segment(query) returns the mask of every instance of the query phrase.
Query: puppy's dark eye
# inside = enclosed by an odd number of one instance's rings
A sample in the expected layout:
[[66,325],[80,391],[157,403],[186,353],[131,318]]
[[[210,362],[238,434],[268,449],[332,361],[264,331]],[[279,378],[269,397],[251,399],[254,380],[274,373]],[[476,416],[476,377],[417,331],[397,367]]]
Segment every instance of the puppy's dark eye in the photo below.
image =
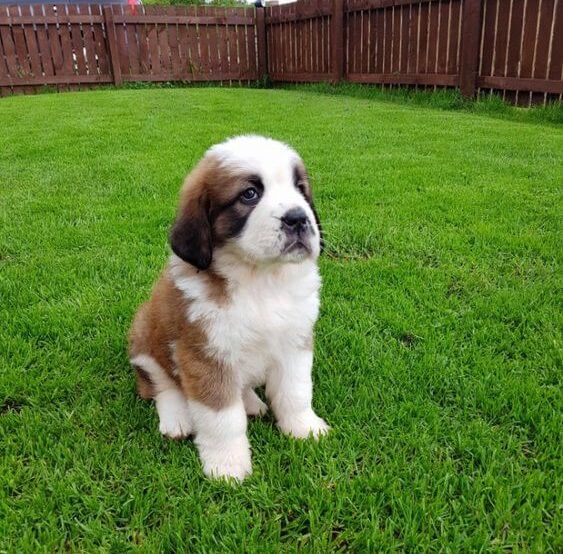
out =
[[304,195],[306,194],[306,188],[304,183],[302,182],[298,182],[296,185],[297,189]]
[[240,194],[240,198],[243,203],[248,204],[252,204],[256,202],[259,198],[259,194],[258,190],[254,187],[249,187]]

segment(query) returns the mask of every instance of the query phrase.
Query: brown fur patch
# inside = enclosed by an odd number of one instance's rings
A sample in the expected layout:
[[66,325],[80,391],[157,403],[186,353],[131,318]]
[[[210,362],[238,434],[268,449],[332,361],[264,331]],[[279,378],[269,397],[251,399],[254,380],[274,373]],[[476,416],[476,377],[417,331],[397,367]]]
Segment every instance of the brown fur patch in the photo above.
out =
[[[133,323],[130,334],[130,357],[145,354],[153,357],[166,372],[181,388],[186,396],[215,409],[219,409],[228,405],[234,398],[234,382],[231,370],[209,355],[207,351],[207,336],[202,326],[187,320],[186,315],[188,304],[181,292],[174,284],[167,269],[153,288],[152,298],[141,307]],[[207,281],[209,294],[218,302],[227,302],[224,288],[224,281],[218,276],[199,273],[199,277]],[[147,375],[137,372],[137,386],[141,398],[152,398],[156,392]],[[173,361],[171,353],[171,344],[177,345]],[[187,273],[196,270],[186,266]]]
[[207,270],[212,262],[213,248],[222,244],[229,238],[236,235],[242,228],[253,207],[243,205],[237,201],[240,194],[249,184],[249,180],[254,176],[242,171],[238,172],[220,165],[218,161],[209,155],[201,161],[186,179],[181,191],[179,208],[176,219],[170,235],[170,242],[173,250],[180,258],[201,270]]

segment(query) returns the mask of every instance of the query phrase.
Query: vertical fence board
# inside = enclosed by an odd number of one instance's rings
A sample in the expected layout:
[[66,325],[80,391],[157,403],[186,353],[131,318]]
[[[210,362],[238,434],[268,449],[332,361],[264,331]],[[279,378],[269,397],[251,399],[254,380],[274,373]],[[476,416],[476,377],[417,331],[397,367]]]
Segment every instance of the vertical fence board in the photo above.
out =
[[479,67],[479,55],[481,26],[482,0],[465,0],[463,6],[462,49],[460,61],[460,80],[459,78],[461,93],[467,97],[473,97],[476,92],[478,71]]
[[[124,23],[116,23],[114,29],[117,43],[118,57],[118,62],[120,66],[121,75],[127,75],[131,73],[130,69],[129,56],[130,52],[132,49],[128,47],[127,43],[126,30],[127,25]],[[124,13],[123,6],[119,5],[112,6],[112,11],[114,15],[123,15]],[[112,32],[109,29],[108,32]]]
[[439,32],[436,62],[435,72],[439,74],[443,74],[447,73],[447,64],[446,62],[448,50],[448,32],[451,26],[451,23],[449,18],[450,12],[451,1],[441,1],[439,5]]
[[426,68],[426,73],[436,73],[437,58],[438,52],[438,47],[439,29],[438,25],[439,21],[439,2],[429,2],[429,14],[428,37],[428,46]]
[[[24,35],[30,62],[31,70],[31,75],[38,77],[42,75],[42,69],[37,38],[34,24],[26,23],[28,24],[23,25]],[[30,16],[32,15],[32,6],[20,6],[21,15]]]

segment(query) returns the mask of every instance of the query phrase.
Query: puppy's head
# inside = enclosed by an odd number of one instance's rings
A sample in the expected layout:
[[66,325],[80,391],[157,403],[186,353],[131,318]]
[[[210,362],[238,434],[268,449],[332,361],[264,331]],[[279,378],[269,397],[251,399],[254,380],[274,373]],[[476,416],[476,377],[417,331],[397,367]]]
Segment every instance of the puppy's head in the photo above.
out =
[[240,136],[212,147],[187,178],[182,189],[179,211],[170,238],[172,249],[176,255],[199,269],[206,269],[211,265],[214,251],[225,248],[250,264],[273,263],[298,263],[309,258],[316,259],[320,253],[322,242],[320,226],[313,204],[311,189],[303,162],[296,152],[281,142],[258,136]]

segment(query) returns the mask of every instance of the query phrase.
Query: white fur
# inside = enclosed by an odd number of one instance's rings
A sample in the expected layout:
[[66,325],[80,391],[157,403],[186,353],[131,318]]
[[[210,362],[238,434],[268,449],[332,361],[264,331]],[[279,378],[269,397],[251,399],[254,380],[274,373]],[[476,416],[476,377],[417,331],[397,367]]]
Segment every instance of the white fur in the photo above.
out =
[[155,390],[155,403],[159,418],[159,430],[164,435],[176,439],[188,436],[192,431],[192,426],[188,402],[182,392],[153,357],[145,354],[141,354],[131,359],[132,365],[141,367],[150,377],[153,386]]
[[[320,250],[320,234],[311,208],[295,186],[293,171],[298,155],[285,144],[259,137],[240,137],[211,148],[208,154],[216,157],[224,164],[260,176],[264,186],[264,194],[250,215],[241,234],[213,252],[213,270],[225,278],[228,296],[227,303],[215,301],[209,291],[206,276],[186,270],[186,263],[175,255],[170,257],[169,272],[175,285],[189,301],[186,316],[191,321],[200,323],[206,331],[208,353],[230,367],[236,377],[239,394],[235,403],[226,409],[215,411],[190,399],[189,407],[198,447],[206,475],[242,479],[251,472],[250,449],[246,435],[246,415],[261,415],[267,408],[252,389],[264,384],[280,429],[297,438],[316,437],[328,431],[328,425],[312,410],[312,361],[311,343],[314,324],[318,316],[320,279],[316,261]],[[280,217],[293,207],[303,207],[311,222],[310,253],[283,254],[283,243],[287,238],[281,230]]]
[[190,407],[187,400],[178,388],[163,391],[155,396],[155,402],[160,421],[159,426],[160,432],[164,435],[174,439],[179,439],[189,436],[192,432],[192,422],[190,412]]
[[251,454],[249,442],[246,434],[247,420],[243,402],[239,401],[225,409],[216,411],[198,402],[191,401],[190,406],[195,427],[197,431],[194,441],[198,449],[203,466],[204,473],[208,476],[216,478],[233,478],[237,480],[242,480],[251,473]]
[[244,390],[243,395],[243,400],[245,411],[248,416],[260,416],[264,415],[267,411],[267,405],[260,399],[256,393],[252,388],[249,387]]
[[317,258],[320,252],[320,236],[311,207],[296,187],[294,180],[294,167],[300,159],[297,153],[288,146],[280,142],[262,137],[249,135],[237,137],[211,148],[207,154],[218,159],[222,165],[259,176],[264,186],[264,194],[247,221],[242,235],[228,246],[240,257],[244,257],[254,263],[261,263],[277,261],[300,262],[304,259],[306,253],[301,252],[281,253],[287,242],[287,236],[281,231],[280,218],[292,208],[300,207],[304,210],[310,221],[313,233],[309,240],[313,259]]

